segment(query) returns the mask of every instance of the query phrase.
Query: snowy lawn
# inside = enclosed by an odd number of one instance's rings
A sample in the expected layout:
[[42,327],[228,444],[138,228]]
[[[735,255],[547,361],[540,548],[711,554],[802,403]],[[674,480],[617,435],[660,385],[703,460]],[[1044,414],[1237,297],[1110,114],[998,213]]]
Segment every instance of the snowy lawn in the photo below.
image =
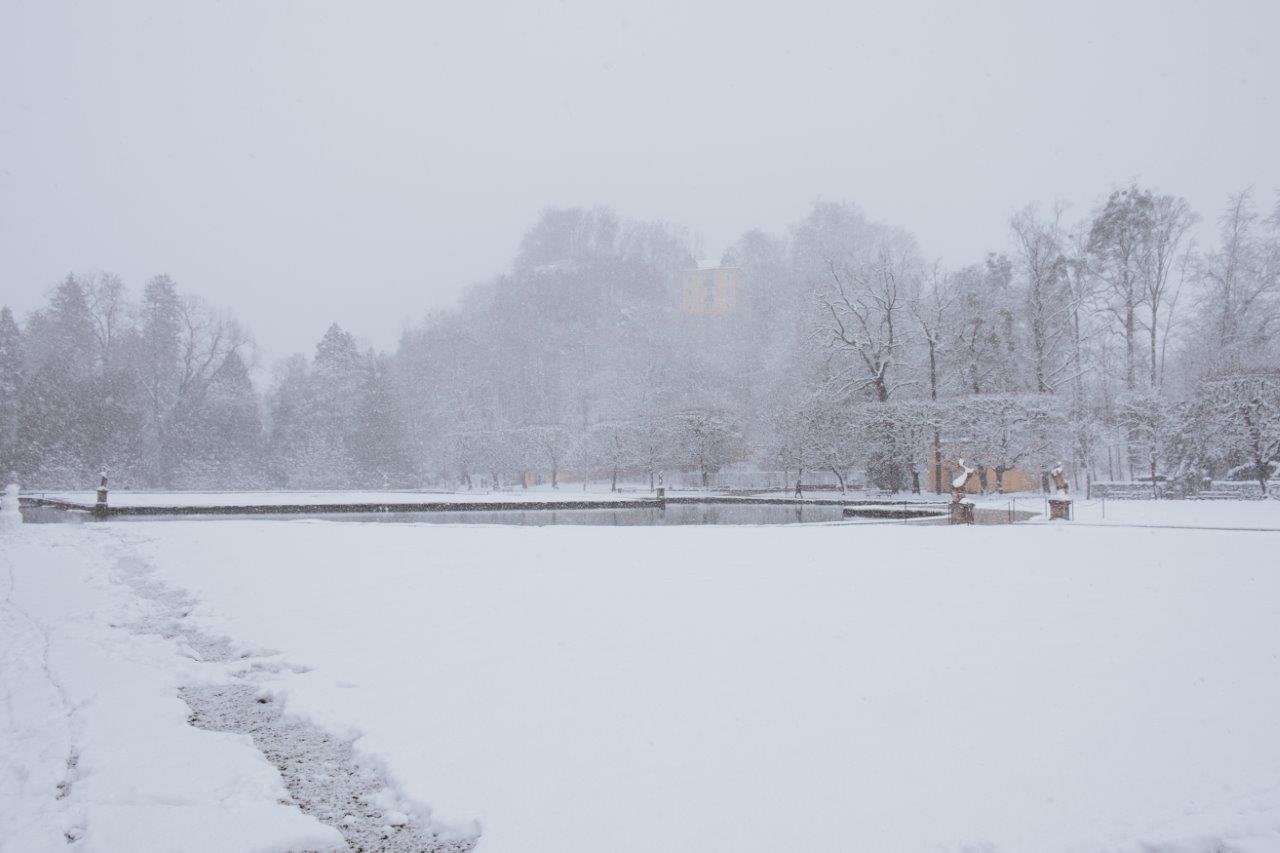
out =
[[[598,851],[1147,850],[1141,844],[1182,842],[1177,851],[1280,850],[1280,570],[1275,563],[1280,534],[1028,525],[976,528],[883,525],[747,528],[486,527],[213,520],[154,523],[31,526],[0,542],[16,573],[15,587],[45,626],[103,649],[66,646],[51,657],[53,672],[92,669],[100,659],[134,659],[161,674],[115,689],[105,676],[84,675],[68,702],[88,701],[64,737],[78,748],[84,781],[58,802],[49,793],[59,749],[26,759],[44,781],[0,788],[0,816],[42,794],[45,811],[72,809],[88,850],[114,796],[163,816],[167,809],[118,780],[139,759],[83,734],[118,692],[136,692],[138,727],[159,733],[188,759],[191,777],[235,795],[222,809],[260,801],[263,849],[307,828],[287,821],[242,741],[185,728],[172,691],[181,681],[218,675],[162,661],[163,644],[105,626],[112,608],[127,608],[138,577],[194,595],[191,621],[310,671],[282,668],[266,683],[286,708],[337,732],[361,733],[357,748],[381,761],[404,795],[430,805],[444,822],[482,824],[481,853]],[[40,637],[28,632],[17,674],[38,687]],[[211,736],[232,744],[211,761],[189,744]],[[56,692],[46,688],[49,720],[61,720]],[[23,631],[11,606],[4,631]],[[181,802],[204,803],[210,795],[195,789]]]
[[[1080,496],[1072,496],[1075,520],[1081,525],[1136,526],[1280,530],[1280,500],[1120,500],[1085,499]],[[1032,511],[1044,515],[1046,511],[1046,495],[1038,493],[1016,493],[1005,495],[990,494],[985,496],[974,495],[970,498],[978,507],[999,510],[1012,506],[1019,511]]]
[[1212,501],[1182,500],[1108,500],[1104,502],[1096,499],[1090,501],[1078,500],[1075,507],[1077,521],[1113,525],[1143,524],[1158,525],[1280,529],[1280,501],[1274,500],[1243,501],[1237,500]]
[[225,667],[196,664],[189,650],[156,635],[148,607],[121,579],[116,569],[133,558],[109,531],[101,528],[88,537],[69,525],[26,525],[15,531],[0,530],[0,849],[6,853],[42,853],[46,851],[203,851],[313,849],[345,849],[340,835],[280,801],[289,798],[278,774],[246,737],[200,732],[187,724],[189,709],[177,696],[179,686],[226,678]]

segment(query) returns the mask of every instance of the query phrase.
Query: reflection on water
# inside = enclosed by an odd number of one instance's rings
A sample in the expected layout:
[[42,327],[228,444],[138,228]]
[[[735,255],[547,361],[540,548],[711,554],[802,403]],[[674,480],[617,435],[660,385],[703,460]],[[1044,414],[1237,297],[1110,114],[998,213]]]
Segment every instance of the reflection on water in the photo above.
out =
[[841,517],[841,506],[782,505],[671,504],[663,509],[559,509],[407,513],[349,514],[318,516],[335,520],[425,523],[468,523],[541,526],[554,525],[632,526],[673,525],[743,525],[788,524],[839,521]]
[[21,506],[20,511],[24,523],[33,523],[37,524],[48,523],[77,523],[90,520],[90,513],[79,511],[70,511],[52,507],[43,507]]
[[[558,525],[631,526],[680,525],[757,525],[829,522],[842,520],[842,507],[837,505],[789,505],[671,504],[664,508],[593,509],[479,510],[428,512],[206,515],[162,516],[114,516],[111,522],[220,519],[256,519],[277,520],[320,519],[346,522],[519,525],[539,526]],[[38,508],[23,508],[24,520],[35,523],[84,521],[88,518],[86,513]]]

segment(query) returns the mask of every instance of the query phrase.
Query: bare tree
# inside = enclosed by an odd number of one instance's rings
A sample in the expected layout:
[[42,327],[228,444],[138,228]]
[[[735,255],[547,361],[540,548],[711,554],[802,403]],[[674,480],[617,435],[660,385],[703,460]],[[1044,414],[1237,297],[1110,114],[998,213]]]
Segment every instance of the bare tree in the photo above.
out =
[[1147,328],[1149,335],[1149,385],[1155,389],[1162,385],[1162,362],[1161,353],[1167,341],[1183,277],[1174,275],[1175,267],[1185,272],[1185,254],[1182,263],[1178,263],[1178,255],[1184,239],[1196,219],[1185,199],[1169,195],[1159,195],[1151,198],[1142,254],[1141,299],[1147,310]]
[[[952,323],[951,312],[958,298],[953,278],[944,274],[936,263],[927,271],[923,288],[911,302],[911,312],[916,322],[926,355],[927,388],[930,400],[935,403],[939,400],[939,393],[942,382],[942,360],[946,354],[945,349],[951,336],[947,333]],[[940,429],[934,428],[932,436],[932,461],[935,492],[939,494],[943,493],[942,476],[943,465]]]
[[1067,262],[1063,250],[1061,219],[1064,207],[1057,203],[1048,219],[1040,220],[1033,207],[1026,207],[1012,218],[1011,227],[1018,245],[1020,265],[1026,278],[1026,308],[1031,347],[1033,389],[1038,395],[1057,391],[1058,380],[1075,368],[1071,351],[1063,346],[1069,339],[1071,328],[1072,294],[1067,277]]
[[1066,245],[1065,284],[1069,294],[1070,307],[1068,316],[1071,357],[1074,367],[1071,378],[1071,419],[1074,442],[1072,477],[1079,481],[1078,465],[1083,465],[1086,494],[1090,491],[1093,478],[1093,439],[1096,427],[1088,413],[1085,382],[1090,366],[1086,359],[1086,348],[1093,335],[1093,320],[1097,313],[1097,278],[1091,266],[1088,250],[1088,233],[1086,227],[1078,226],[1072,230]]
[[878,402],[888,401],[902,380],[896,373],[910,339],[907,312],[918,288],[922,268],[914,242],[906,233],[864,220],[856,211],[840,205],[820,204],[796,231],[797,262],[804,269],[826,322],[818,334],[833,351],[849,356],[839,364],[838,387],[841,392],[866,391]]
[[1136,379],[1138,316],[1141,297],[1143,259],[1151,217],[1151,193],[1130,185],[1111,194],[1092,222],[1088,246],[1097,273],[1108,286],[1111,296],[1108,307],[1120,328],[1125,350],[1125,391],[1133,391]]
[[957,364],[956,385],[964,393],[978,394],[1013,391],[1020,387],[1020,349],[1015,327],[1014,295],[1012,291],[1012,264],[1004,254],[990,253],[984,264],[974,264],[959,270],[954,277],[954,286],[957,296],[954,309],[953,352]]
[[128,304],[125,286],[120,277],[112,273],[97,272],[85,277],[85,290],[93,323],[94,333],[104,365],[111,366],[114,362],[119,349],[121,335],[127,327],[127,316]]
[[1280,329],[1280,234],[1272,233],[1269,238],[1258,234],[1257,219],[1251,192],[1246,190],[1233,196],[1220,219],[1220,243],[1217,249],[1200,258],[1194,271],[1198,287],[1199,336],[1210,349],[1201,356],[1205,363],[1220,368],[1238,367],[1257,360],[1271,349],[1276,332]]

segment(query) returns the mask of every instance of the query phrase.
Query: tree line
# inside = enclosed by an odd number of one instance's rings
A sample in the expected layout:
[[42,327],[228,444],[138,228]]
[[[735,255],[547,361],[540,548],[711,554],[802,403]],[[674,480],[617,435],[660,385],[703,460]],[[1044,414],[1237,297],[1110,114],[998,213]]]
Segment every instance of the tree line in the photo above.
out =
[[111,273],[70,275],[51,289],[46,305],[22,320],[0,308],[0,466],[33,487],[85,486],[105,467],[117,484],[137,488],[492,488],[587,479],[654,485],[660,476],[700,485],[729,484],[731,472],[781,471],[789,483],[824,478],[896,491],[942,489],[950,459],[965,458],[989,489],[1002,490],[1010,470],[1036,479],[1063,463],[1078,482],[1133,480],[1192,492],[1211,479],[1250,479],[1265,492],[1280,460],[1280,205],[1267,213],[1248,190],[1229,197],[1210,246],[1195,245],[1197,215],[1183,198],[1130,184],[1073,219],[1066,206],[1028,207],[1013,214],[1002,245],[955,269],[930,261],[909,232],[868,218],[853,205],[819,202],[784,234],[744,233],[717,262],[738,271],[738,296],[710,315],[682,310],[681,290],[698,242],[682,227],[623,219],[607,208],[549,210],[528,230],[507,272],[468,290],[455,308],[433,312],[404,333],[393,352],[364,349],[337,322],[323,334],[313,354],[284,359],[256,386],[253,341],[233,316],[185,293],[165,274],[147,281],[135,296]]

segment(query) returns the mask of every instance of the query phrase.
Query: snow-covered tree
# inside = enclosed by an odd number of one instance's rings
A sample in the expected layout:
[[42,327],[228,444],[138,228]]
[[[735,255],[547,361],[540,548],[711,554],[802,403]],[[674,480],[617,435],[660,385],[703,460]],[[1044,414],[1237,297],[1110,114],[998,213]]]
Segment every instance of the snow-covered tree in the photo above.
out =
[[1229,474],[1244,475],[1258,482],[1263,495],[1269,495],[1269,481],[1280,467],[1280,370],[1272,368],[1235,371],[1208,378],[1204,384],[1218,451],[1233,464]]
[[516,440],[520,456],[529,470],[544,471],[549,475],[551,487],[558,488],[559,476],[573,447],[574,435],[565,425],[556,423],[527,425],[516,431]]
[[1108,309],[1118,326],[1124,347],[1124,388],[1131,393],[1136,387],[1139,359],[1139,314],[1142,296],[1143,257],[1152,218],[1152,194],[1134,185],[1113,192],[1092,222],[1088,245],[1095,269],[1109,289]]
[[994,472],[996,492],[1004,492],[1004,474],[1025,465],[1039,472],[1047,471],[1049,465],[1055,464],[1063,448],[1065,420],[1060,401],[1049,395],[1019,394],[973,395],[958,399],[949,406],[945,418],[944,441],[952,457],[962,457]]
[[822,329],[827,343],[839,360],[843,391],[864,390],[881,403],[890,399],[904,378],[899,375],[910,338],[909,310],[920,284],[921,264],[914,241],[907,233],[868,221],[855,209],[842,205],[821,202],[795,230],[794,247],[795,261],[803,279],[810,284],[822,313]]
[[675,464],[676,426],[671,417],[657,413],[638,416],[634,422],[634,451],[637,465],[648,477],[650,490],[655,488],[658,473]]
[[709,408],[693,408],[676,413],[672,418],[672,433],[675,445],[675,457],[678,465],[687,470],[697,470],[703,488],[709,485],[711,475],[736,458],[740,452],[741,438],[738,426],[729,414],[721,410]]
[[638,466],[639,460],[637,449],[637,429],[635,423],[623,420],[610,420],[593,423],[582,437],[577,448],[577,459],[584,470],[588,472],[604,471],[610,480],[610,491],[617,492],[619,475]]
[[1197,362],[1209,372],[1272,365],[1280,352],[1275,341],[1280,330],[1280,214],[1270,219],[1264,228],[1258,217],[1251,192],[1245,191],[1234,195],[1219,220],[1220,230],[1219,246],[1200,256],[1194,270],[1197,288],[1193,348]]
[[1069,321],[1073,307],[1072,295],[1067,276],[1067,260],[1063,250],[1063,235],[1061,225],[1062,208],[1058,206],[1047,219],[1041,219],[1030,206],[1012,217],[1011,228],[1016,239],[1020,272],[1025,278],[1025,313],[1030,360],[1030,389],[1038,394],[1050,393],[1058,389],[1059,383],[1075,369],[1069,344],[1071,327]]
[[392,380],[390,364],[387,357],[368,351],[361,360],[358,382],[355,392],[355,403],[348,443],[355,485],[375,488],[392,485],[404,485],[407,473],[412,470],[404,414]]
[[1120,399],[1119,416],[1120,424],[1126,428],[1130,444],[1136,458],[1144,461],[1144,477],[1149,480],[1153,497],[1159,497],[1159,483],[1164,475],[1162,468],[1167,461],[1166,451],[1175,438],[1177,422],[1173,403],[1153,388],[1144,384],[1134,391],[1124,394]]
[[16,472],[21,465],[20,458],[19,438],[22,419],[21,415],[23,379],[23,358],[21,332],[9,307],[4,305],[0,310],[0,479],[7,478],[11,472]]
[[1017,300],[1013,290],[1012,263],[1006,255],[988,254],[984,263],[961,268],[954,276],[955,303],[952,333],[954,340],[952,351],[955,385],[961,393],[982,394],[1013,392],[1021,387],[1020,372],[1023,358],[1016,326]]
[[993,469],[1015,464],[1028,473],[1063,462],[1083,469],[1083,480],[1153,475],[1178,476],[1265,476],[1268,443],[1244,421],[1265,422],[1265,405],[1243,408],[1222,378],[1280,369],[1280,218],[1259,216],[1249,192],[1231,198],[1215,246],[1190,252],[1192,213],[1182,198],[1130,184],[1072,223],[1065,205],[1015,212],[1008,234],[951,273],[925,262],[910,235],[843,204],[819,203],[784,236],[749,230],[720,259],[737,291],[712,314],[684,311],[682,298],[698,242],[669,223],[631,221],[606,208],[548,210],[533,223],[506,272],[466,289],[459,303],[408,328],[392,353],[364,352],[337,323],[325,333],[312,358],[289,359],[257,389],[249,337],[229,315],[201,303],[162,275],[136,293],[107,271],[68,276],[53,287],[44,306],[21,319],[0,313],[0,466],[14,465],[31,485],[83,487],[105,465],[117,484],[132,486],[218,485],[267,479],[272,485],[302,487],[504,483],[545,475],[558,484],[564,471],[610,478],[682,468],[705,482],[729,463],[803,473],[828,469],[843,482],[858,467],[880,488],[917,488],[927,468],[940,483],[943,452],[972,447],[966,456]]

